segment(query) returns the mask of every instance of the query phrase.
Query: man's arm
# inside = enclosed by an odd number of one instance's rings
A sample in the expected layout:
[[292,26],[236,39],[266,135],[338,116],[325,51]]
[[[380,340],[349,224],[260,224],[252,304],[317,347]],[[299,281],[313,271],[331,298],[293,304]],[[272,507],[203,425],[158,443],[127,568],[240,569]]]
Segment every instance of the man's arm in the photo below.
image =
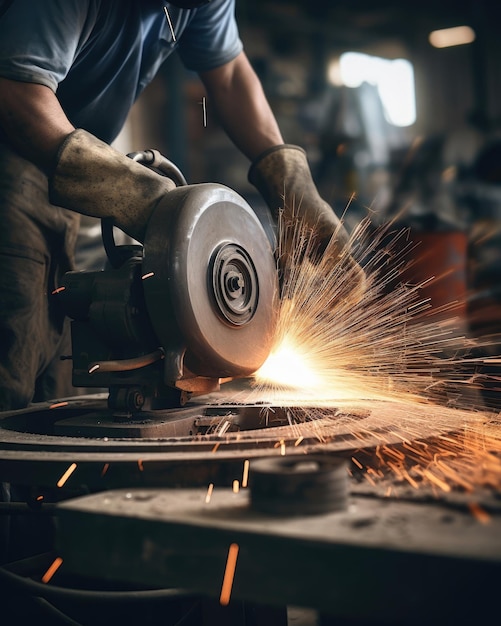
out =
[[116,225],[137,240],[143,240],[148,220],[154,207],[175,185],[171,180],[152,171],[128,158],[84,130],[75,130],[63,111],[55,94],[47,87],[36,84],[19,82],[0,78],[0,126],[14,150],[41,168],[49,177],[49,200],[54,204],[94,217],[111,217]]
[[51,172],[56,162],[57,151],[65,137],[75,129],[64,113],[56,96],[50,88],[38,84],[15,81],[0,77],[0,125],[11,146],[21,155],[34,163],[47,173]]
[[[348,234],[330,206],[320,196],[312,177],[305,153],[300,147],[285,144],[275,118],[268,103],[261,84],[243,51],[231,62],[218,68],[200,74],[210,99],[225,131],[235,144],[252,162],[248,178],[259,190],[276,218],[281,212],[286,224],[296,224],[299,218],[306,228],[311,230],[317,238],[319,250],[326,253],[332,258],[345,257],[345,270],[350,272],[349,289],[355,290],[357,299],[363,294],[365,279],[362,269],[349,255],[349,241]],[[290,237],[281,251],[285,259],[295,243]]]
[[266,98],[261,84],[246,55],[243,51],[232,61],[218,68],[200,74],[210,100],[225,131],[238,148],[244,154],[252,161],[270,147],[284,143],[280,130]]

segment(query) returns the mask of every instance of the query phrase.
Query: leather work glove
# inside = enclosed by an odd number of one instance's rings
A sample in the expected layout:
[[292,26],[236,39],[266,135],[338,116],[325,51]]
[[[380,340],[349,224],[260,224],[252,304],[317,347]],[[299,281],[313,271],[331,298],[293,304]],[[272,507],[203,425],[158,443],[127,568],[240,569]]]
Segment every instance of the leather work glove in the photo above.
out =
[[[255,160],[249,171],[249,180],[259,191],[267,203],[275,219],[281,219],[286,230],[285,244],[281,250],[279,262],[283,267],[287,265],[289,256],[301,258],[302,251],[294,249],[306,244],[295,232],[295,224],[300,223],[306,234],[314,236],[312,261],[316,259],[316,253],[327,254],[334,264],[341,256],[349,274],[350,289],[359,292],[360,298],[365,288],[365,273],[349,253],[349,235],[329,204],[321,198],[312,177],[305,151],[299,146],[284,144],[269,148]],[[323,258],[322,265],[326,266]]]
[[148,221],[158,201],[167,193],[176,187],[174,181],[167,177],[158,174],[127,157],[83,129],[77,129],[68,135],[60,146],[54,173],[49,178],[49,199],[51,203],[85,215],[99,218],[110,217],[115,225],[139,242],[143,242]]

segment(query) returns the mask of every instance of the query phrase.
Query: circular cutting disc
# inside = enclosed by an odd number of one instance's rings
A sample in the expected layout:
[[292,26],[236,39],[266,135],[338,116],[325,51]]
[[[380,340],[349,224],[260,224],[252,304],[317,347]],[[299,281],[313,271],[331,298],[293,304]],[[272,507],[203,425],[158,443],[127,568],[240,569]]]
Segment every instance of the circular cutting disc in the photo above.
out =
[[275,323],[275,299],[277,295],[277,273],[272,249],[262,225],[246,201],[229,188],[216,184],[201,184],[180,187],[166,195],[156,208],[149,222],[144,244],[144,272],[149,278],[143,281],[147,306],[156,333],[166,351],[184,355],[184,364],[194,375],[212,377],[233,377],[251,374],[260,367],[270,352]]

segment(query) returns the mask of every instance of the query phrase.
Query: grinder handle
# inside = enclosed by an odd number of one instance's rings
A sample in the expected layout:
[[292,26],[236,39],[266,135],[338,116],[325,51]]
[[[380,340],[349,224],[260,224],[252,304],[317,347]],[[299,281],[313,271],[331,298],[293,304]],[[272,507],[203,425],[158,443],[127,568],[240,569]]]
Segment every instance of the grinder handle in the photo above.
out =
[[168,159],[157,150],[149,149],[148,150],[129,153],[126,155],[131,159],[144,165],[173,180],[177,186],[183,186],[188,184],[186,179],[180,169],[172,161]]

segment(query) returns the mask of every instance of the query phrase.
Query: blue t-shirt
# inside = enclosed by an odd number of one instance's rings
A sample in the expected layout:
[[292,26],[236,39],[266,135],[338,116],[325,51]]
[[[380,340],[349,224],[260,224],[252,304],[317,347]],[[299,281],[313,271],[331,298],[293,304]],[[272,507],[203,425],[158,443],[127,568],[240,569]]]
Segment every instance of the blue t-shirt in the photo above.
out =
[[[0,77],[45,85],[55,92],[68,118],[75,127],[83,128],[110,143],[120,131],[132,105],[145,86],[152,80],[162,63],[174,50],[178,51],[186,68],[198,72],[214,69],[234,59],[243,50],[234,16],[234,0],[215,0],[197,9],[180,9],[159,0],[14,0],[3,14],[0,0]],[[164,6],[168,9],[172,30],[166,18]]]

